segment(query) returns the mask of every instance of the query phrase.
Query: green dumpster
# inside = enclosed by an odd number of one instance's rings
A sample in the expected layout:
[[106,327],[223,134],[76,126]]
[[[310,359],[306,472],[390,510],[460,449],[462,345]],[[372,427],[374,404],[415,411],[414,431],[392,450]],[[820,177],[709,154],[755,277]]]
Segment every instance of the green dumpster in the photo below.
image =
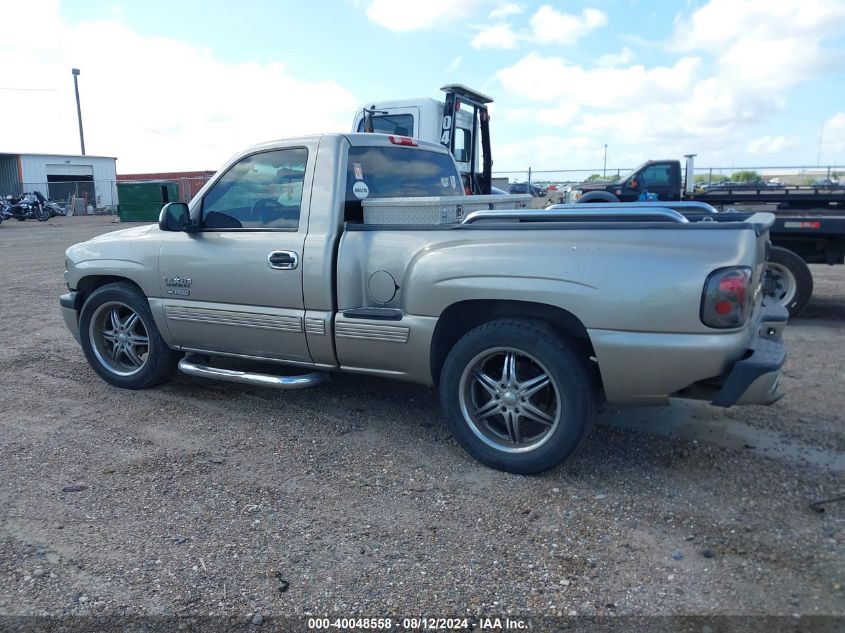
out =
[[157,222],[162,206],[169,202],[179,202],[178,183],[171,181],[157,181],[153,182],[117,182],[119,216],[122,222]]

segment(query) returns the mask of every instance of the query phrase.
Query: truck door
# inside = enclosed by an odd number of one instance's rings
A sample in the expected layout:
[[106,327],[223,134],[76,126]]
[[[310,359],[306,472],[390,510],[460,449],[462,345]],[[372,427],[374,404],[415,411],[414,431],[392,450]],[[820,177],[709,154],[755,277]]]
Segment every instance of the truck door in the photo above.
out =
[[201,218],[201,229],[195,233],[165,233],[159,263],[160,288],[165,320],[176,344],[187,350],[218,352],[307,363],[311,361],[305,338],[302,269],[303,252],[317,141],[297,146],[258,152],[241,158],[216,180],[191,210],[192,216]]
[[657,195],[657,200],[679,200],[679,186],[673,184],[673,164],[669,162],[652,162],[645,166],[626,183],[627,187],[633,190],[637,195],[630,198],[635,201],[641,193],[646,192]]

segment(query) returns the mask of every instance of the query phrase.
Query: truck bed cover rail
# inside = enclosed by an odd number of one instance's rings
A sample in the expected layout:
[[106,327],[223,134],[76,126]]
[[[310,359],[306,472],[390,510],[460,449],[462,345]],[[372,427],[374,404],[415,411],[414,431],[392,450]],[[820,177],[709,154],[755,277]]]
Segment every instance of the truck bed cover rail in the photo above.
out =
[[653,206],[638,205],[631,207],[617,203],[606,205],[555,205],[546,209],[484,210],[470,212],[461,224],[470,224],[482,221],[507,221],[522,222],[567,221],[579,222],[592,221],[622,221],[626,222],[647,221],[659,221],[681,223],[689,223],[688,219],[678,211],[664,206]]
[[626,208],[630,209],[637,208],[669,208],[677,211],[683,214],[695,212],[700,213],[713,214],[720,213],[717,209],[708,203],[699,201],[637,201],[628,203],[610,202],[574,203],[570,204],[561,203],[547,206],[545,209],[576,209],[580,211],[585,204],[589,208],[610,208],[619,207],[621,203]]

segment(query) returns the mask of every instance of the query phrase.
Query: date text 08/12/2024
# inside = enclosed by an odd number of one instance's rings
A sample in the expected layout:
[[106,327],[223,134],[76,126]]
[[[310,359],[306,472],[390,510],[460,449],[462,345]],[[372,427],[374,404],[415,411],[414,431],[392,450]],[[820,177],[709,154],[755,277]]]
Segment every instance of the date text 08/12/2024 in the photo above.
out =
[[308,618],[307,625],[309,630],[391,630],[395,627],[400,630],[468,630],[478,628],[482,630],[521,630],[529,628],[524,620],[505,618],[481,618],[476,622],[466,618],[440,618],[412,617],[404,618],[400,621],[392,618]]

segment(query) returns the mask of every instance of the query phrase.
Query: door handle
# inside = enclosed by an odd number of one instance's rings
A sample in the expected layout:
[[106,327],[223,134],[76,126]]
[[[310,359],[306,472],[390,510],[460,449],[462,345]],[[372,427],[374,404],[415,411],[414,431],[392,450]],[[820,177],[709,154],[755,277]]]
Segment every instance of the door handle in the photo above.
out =
[[267,260],[270,268],[282,270],[291,270],[297,268],[299,258],[298,254],[292,251],[273,251],[269,253]]

